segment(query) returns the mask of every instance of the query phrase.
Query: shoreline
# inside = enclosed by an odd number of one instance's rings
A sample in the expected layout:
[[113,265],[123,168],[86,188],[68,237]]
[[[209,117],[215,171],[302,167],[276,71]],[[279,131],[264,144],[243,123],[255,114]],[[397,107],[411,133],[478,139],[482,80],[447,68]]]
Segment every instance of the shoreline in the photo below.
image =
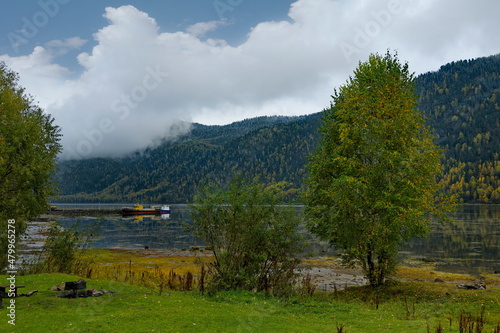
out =
[[[140,269],[150,269],[156,265],[178,271],[191,271],[197,276],[199,267],[195,263],[199,260],[210,260],[212,253],[203,249],[182,250],[178,249],[144,249],[122,248],[107,248],[86,249],[96,258],[100,258],[94,263],[100,266],[122,266],[126,268],[133,263],[134,268]],[[332,292],[350,287],[358,287],[367,285],[368,281],[360,268],[349,268],[342,266],[340,257],[319,256],[312,258],[302,259],[298,271],[304,277],[309,276],[317,291],[326,292]],[[398,281],[415,281],[447,285],[472,284],[487,280],[490,287],[496,288],[500,287],[500,274],[486,274],[479,276],[467,274],[460,274],[437,271],[435,263],[422,262],[419,266],[414,263],[403,262],[399,264],[398,272],[390,279]],[[49,222],[36,222],[31,225],[31,238],[22,240],[25,246],[23,255],[35,255],[42,247]]]
[[[343,289],[346,287],[367,285],[367,281],[360,269],[351,269],[341,266],[339,258],[318,256],[313,258],[303,259],[301,265],[303,276],[310,274],[311,278],[317,289],[326,292]],[[445,271],[440,271],[435,261],[426,262],[424,259],[400,262],[400,270],[393,279],[404,281],[420,281],[434,283],[442,281],[446,284],[454,284],[469,283],[473,281],[477,281],[483,276],[489,276],[500,280],[500,275],[481,272],[477,274],[468,274],[452,273]],[[47,211],[36,219],[32,225],[33,229],[24,240],[26,247],[27,252],[35,250],[43,243],[44,237],[31,238],[32,233],[38,233],[45,234],[47,225],[43,225],[60,217],[99,216],[121,215],[121,209],[61,209]],[[147,250],[130,248],[108,248],[103,251],[127,253],[129,260],[139,257],[162,258],[166,264],[173,258],[197,257],[204,254],[196,251],[185,251],[174,249],[151,249]]]
[[[200,260],[207,263],[213,255],[209,250],[145,249],[135,249],[113,248],[111,249],[90,249],[102,259],[95,263],[100,266],[107,266],[112,265],[126,269],[131,265],[137,269],[151,269],[156,266],[168,270],[172,269],[182,274],[191,271],[196,277],[199,273],[199,266]],[[315,257],[317,258],[302,259],[296,272],[302,274],[298,282],[309,276],[317,291],[324,292],[333,292],[351,287],[361,287],[369,284],[367,279],[359,267],[351,268],[346,267],[341,264],[341,259],[336,257]],[[453,286],[464,284],[474,285],[475,284],[486,283],[489,289],[495,289],[500,288],[500,274],[485,274],[478,276],[437,271],[435,265],[424,263],[417,267],[402,262],[393,276],[388,277],[388,281],[413,282],[422,282],[434,285]]]
[[96,217],[108,215],[122,215],[122,209],[73,209],[57,208],[59,209],[49,210],[41,214],[35,221],[46,221],[52,218],[61,217],[68,217],[89,216],[96,216]]

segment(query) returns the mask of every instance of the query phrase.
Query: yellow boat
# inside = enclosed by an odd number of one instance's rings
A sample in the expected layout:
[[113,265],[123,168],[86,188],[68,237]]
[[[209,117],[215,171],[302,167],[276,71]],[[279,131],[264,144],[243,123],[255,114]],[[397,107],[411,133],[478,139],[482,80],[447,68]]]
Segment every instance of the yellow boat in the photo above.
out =
[[132,208],[130,207],[126,207],[122,208],[122,214],[127,215],[132,215],[139,214],[137,215],[156,214],[170,214],[170,207],[166,205],[162,205],[161,207],[150,206],[149,208],[145,208],[144,206],[139,204],[135,204]]

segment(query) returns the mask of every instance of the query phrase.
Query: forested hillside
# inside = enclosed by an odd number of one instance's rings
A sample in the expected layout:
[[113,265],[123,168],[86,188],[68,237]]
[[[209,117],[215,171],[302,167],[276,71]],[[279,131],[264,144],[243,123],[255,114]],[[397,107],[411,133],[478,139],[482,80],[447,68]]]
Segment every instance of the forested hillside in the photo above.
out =
[[58,200],[69,201],[83,201],[160,202],[181,203],[190,201],[199,183],[208,180],[225,181],[232,174],[234,169],[241,171],[248,177],[260,176],[261,181],[272,183],[285,181],[291,184],[284,189],[290,192],[290,198],[294,197],[306,174],[305,165],[307,156],[312,152],[316,144],[318,135],[315,131],[318,125],[319,114],[300,117],[262,117],[250,119],[224,126],[209,126],[194,124],[191,133],[173,142],[166,142],[159,147],[119,159],[93,159],[78,161],[69,161],[60,163],[60,171],[56,177],[63,195]]
[[[283,182],[291,200],[298,198],[297,194],[307,176],[305,165],[308,157],[315,148],[318,138],[317,129],[321,113],[298,117],[262,117],[250,119],[224,126],[209,126],[194,124],[190,133],[173,142],[166,142],[154,149],[149,149],[121,159],[95,159],[61,162],[59,173],[55,176],[62,193],[59,200],[68,201],[117,202],[158,202],[181,203],[190,201],[199,183],[208,179],[225,181],[235,168],[249,177],[259,175],[262,181],[273,183]],[[420,75],[417,79],[417,92],[419,96],[419,106],[438,135],[438,143],[445,148],[445,176],[443,180],[451,192],[459,194],[463,202],[500,202],[500,109],[499,105],[500,93],[500,55],[473,60],[456,62],[445,65],[438,71]]]
[[425,74],[418,77],[417,82],[418,88],[417,92],[420,96],[419,107],[428,117],[429,123],[436,131],[439,136],[438,142],[445,150],[445,182],[450,191],[459,195],[463,202],[500,203],[500,55],[490,57],[454,62],[441,67],[440,71]]

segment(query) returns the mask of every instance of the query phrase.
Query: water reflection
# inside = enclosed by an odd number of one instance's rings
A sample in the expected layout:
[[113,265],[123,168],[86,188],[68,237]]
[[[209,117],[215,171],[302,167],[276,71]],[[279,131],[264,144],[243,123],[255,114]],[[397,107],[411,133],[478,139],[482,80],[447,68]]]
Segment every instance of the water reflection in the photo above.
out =
[[400,258],[405,259],[425,258],[436,261],[437,270],[450,272],[478,274],[483,273],[492,273],[496,270],[500,270],[500,205],[462,205],[453,216],[455,221],[449,224],[433,224],[431,235],[426,239],[412,240],[404,248]]
[[[123,216],[113,215],[103,217],[99,238],[93,241],[90,246],[94,248],[119,248],[136,249],[140,248],[159,249],[184,249],[190,246],[198,246],[202,244],[197,238],[184,232],[184,224],[189,222],[188,205],[176,205],[171,208],[171,214]],[[79,227],[83,228],[99,219],[95,217],[79,217],[77,218],[63,218],[59,219],[62,226],[69,227],[78,222]]]

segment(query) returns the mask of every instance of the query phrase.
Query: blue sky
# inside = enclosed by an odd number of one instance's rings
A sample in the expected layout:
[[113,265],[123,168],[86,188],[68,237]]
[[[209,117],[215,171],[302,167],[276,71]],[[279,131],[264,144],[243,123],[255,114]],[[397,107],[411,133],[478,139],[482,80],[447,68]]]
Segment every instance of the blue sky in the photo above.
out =
[[320,0],[144,0],[140,1],[108,0],[4,0],[0,14],[0,60],[20,75],[20,82],[62,129],[65,158],[84,158],[102,156],[118,156],[153,145],[161,138],[174,138],[189,131],[188,123],[221,124],[262,115],[301,115],[320,111],[329,105],[333,89],[346,81],[359,62],[366,60],[371,52],[385,53],[387,49],[397,51],[401,61],[406,61],[417,74],[434,70],[451,61],[481,57],[500,53],[500,2],[487,0]]
[[[212,37],[221,38],[233,45],[242,44],[251,28],[261,22],[286,20],[289,7],[295,1],[289,0],[188,0],[158,0],[154,1],[134,0],[129,1],[115,0],[26,0],[18,1],[9,0],[3,1],[0,25],[0,54],[7,54],[11,56],[17,56],[31,53],[35,46],[44,44],[55,39],[60,40],[76,36],[91,41],[92,35],[107,23],[103,16],[105,7],[119,7],[123,5],[130,5],[151,15],[157,22],[160,28],[160,32],[175,32],[199,22],[226,20],[228,24],[220,27],[214,32]],[[76,63],[75,54],[84,50],[89,50],[93,45],[89,42],[86,46],[66,56],[62,61],[67,65],[72,66]],[[25,19],[32,23],[38,31],[32,38],[25,38],[20,30],[24,27],[29,27]],[[12,40],[17,40],[11,33],[14,33],[27,42],[16,46],[12,45]],[[45,16],[48,22],[41,27],[37,26],[45,22]]]

